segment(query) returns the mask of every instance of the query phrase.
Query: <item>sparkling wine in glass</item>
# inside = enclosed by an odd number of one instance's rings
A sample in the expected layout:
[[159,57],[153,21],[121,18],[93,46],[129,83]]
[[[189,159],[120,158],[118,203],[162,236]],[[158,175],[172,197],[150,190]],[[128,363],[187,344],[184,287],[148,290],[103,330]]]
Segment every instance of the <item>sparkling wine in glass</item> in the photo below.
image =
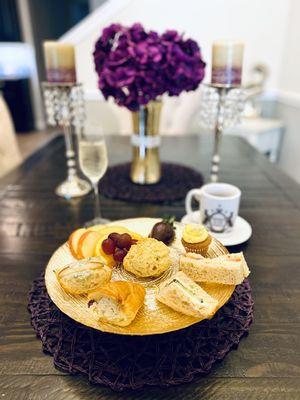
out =
[[105,173],[108,165],[107,148],[103,135],[81,135],[78,139],[79,161],[80,168],[83,173],[90,181],[94,190],[95,196],[95,218],[92,220],[86,223],[86,226],[109,223],[109,220],[102,218],[100,209],[99,186],[99,182]]

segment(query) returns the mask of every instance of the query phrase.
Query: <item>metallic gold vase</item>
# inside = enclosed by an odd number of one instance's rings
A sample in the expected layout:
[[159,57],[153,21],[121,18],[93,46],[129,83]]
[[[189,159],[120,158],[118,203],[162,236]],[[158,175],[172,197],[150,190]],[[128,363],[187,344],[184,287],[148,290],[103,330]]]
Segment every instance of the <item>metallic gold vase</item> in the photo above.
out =
[[159,131],[159,126],[162,103],[159,101],[151,101],[146,106],[142,106],[138,112],[132,112],[133,128],[133,133],[131,141],[133,150],[133,158],[132,160],[130,177],[133,182],[141,185],[157,183],[161,177],[161,167],[159,155],[160,140]]

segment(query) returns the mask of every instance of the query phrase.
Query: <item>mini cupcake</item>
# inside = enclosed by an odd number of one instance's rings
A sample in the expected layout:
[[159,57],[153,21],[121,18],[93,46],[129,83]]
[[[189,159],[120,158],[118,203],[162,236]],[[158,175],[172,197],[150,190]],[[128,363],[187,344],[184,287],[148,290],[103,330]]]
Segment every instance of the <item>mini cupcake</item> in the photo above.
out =
[[184,229],[181,240],[184,247],[187,252],[197,253],[202,255],[206,255],[207,251],[212,240],[212,238],[209,234],[206,229],[203,225],[191,224],[187,224]]

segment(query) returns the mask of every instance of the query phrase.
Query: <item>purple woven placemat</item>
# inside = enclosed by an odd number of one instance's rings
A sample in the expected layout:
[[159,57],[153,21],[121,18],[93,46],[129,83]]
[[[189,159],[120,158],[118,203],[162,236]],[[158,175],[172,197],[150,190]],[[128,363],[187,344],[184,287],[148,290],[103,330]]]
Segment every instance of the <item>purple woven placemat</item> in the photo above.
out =
[[28,309],[31,314],[31,322],[37,336],[41,339],[44,351],[54,356],[55,366],[71,374],[81,374],[86,375],[91,383],[100,384],[107,386],[116,391],[139,389],[146,386],[157,386],[166,387],[192,381],[194,377],[208,374],[215,363],[223,359],[230,350],[236,349],[241,338],[247,334],[253,319],[253,303],[250,286],[248,280],[237,287],[228,303],[223,306],[211,320],[205,320],[188,328],[167,334],[147,336],[126,336],[103,333],[75,322],[60,311],[49,298],[45,287],[44,278],[40,277],[34,281],[30,292]]
[[130,179],[130,162],[109,167],[105,175],[100,183],[100,192],[105,196],[114,199],[136,202],[140,202],[159,203],[183,200],[190,189],[202,186],[203,182],[202,174],[193,169],[182,165],[169,163],[162,163],[162,177],[159,183],[151,185],[142,185],[134,184]]

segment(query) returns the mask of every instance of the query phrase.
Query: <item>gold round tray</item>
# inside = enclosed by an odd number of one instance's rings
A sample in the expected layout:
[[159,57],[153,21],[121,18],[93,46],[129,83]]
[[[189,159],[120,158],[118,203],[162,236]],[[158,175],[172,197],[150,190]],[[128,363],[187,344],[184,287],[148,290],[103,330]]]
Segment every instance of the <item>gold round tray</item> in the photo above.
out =
[[[51,258],[46,268],[45,275],[45,281],[48,293],[51,299],[61,311],[76,321],[85,325],[104,332],[127,335],[146,335],[159,334],[179,330],[202,320],[173,311],[173,310],[156,300],[155,296],[158,289],[159,283],[176,273],[178,269],[178,260],[179,254],[185,252],[180,240],[183,225],[176,222],[176,238],[170,247],[171,249],[171,255],[174,261],[170,269],[164,274],[158,278],[141,280],[128,273],[120,268],[113,268],[112,280],[131,280],[136,281],[144,285],[146,289],[146,295],[144,305],[139,311],[134,321],[128,327],[121,327],[112,325],[98,321],[89,310],[87,306],[87,300],[85,296],[73,296],[65,292],[61,287],[53,271],[58,268],[68,264],[75,260],[70,251],[67,242],[57,249]],[[160,219],[148,218],[135,218],[118,221],[114,221],[111,225],[123,226],[146,237],[148,236],[153,226]],[[213,297],[218,300],[220,309],[229,299],[235,289],[235,285],[222,285],[205,283],[200,286],[205,290]],[[228,253],[225,247],[217,240],[213,239],[208,252],[208,257],[212,258],[220,255]]]

